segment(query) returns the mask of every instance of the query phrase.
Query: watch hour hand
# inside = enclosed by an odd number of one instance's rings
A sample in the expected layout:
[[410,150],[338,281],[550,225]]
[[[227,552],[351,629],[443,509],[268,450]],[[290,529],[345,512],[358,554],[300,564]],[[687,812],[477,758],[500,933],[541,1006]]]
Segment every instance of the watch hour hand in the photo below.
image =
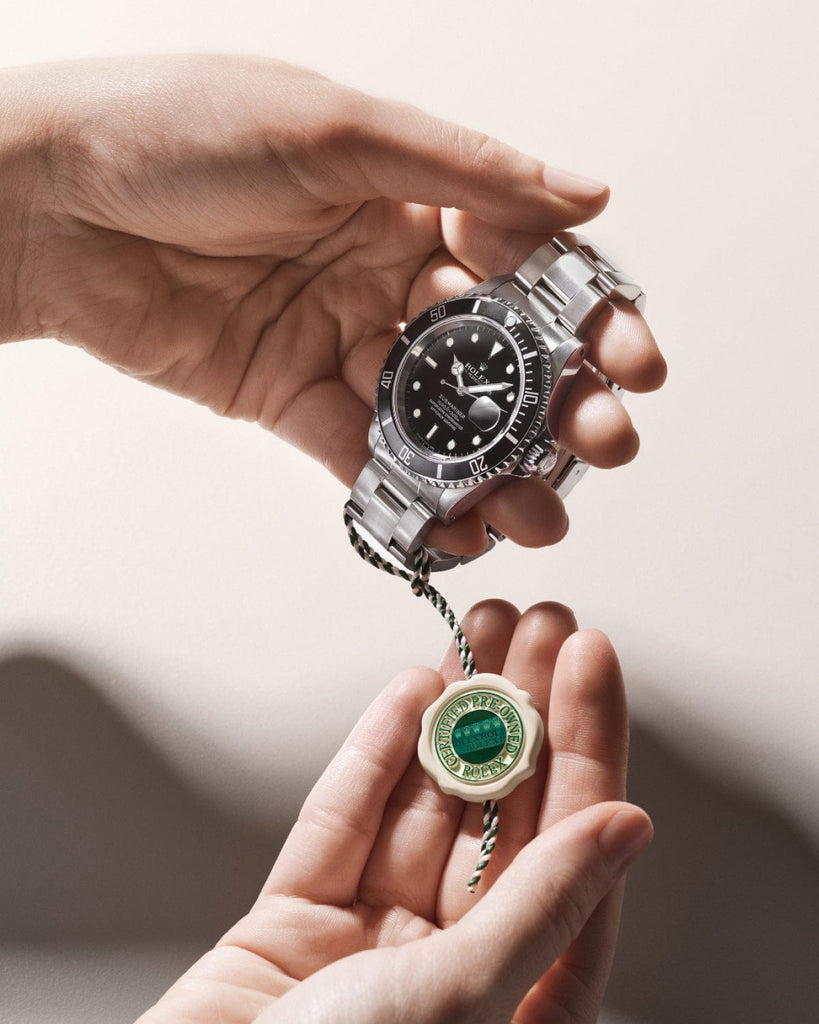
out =
[[464,366],[457,356],[454,356],[451,372],[457,379],[459,389],[462,390],[465,386],[463,380],[463,376]]

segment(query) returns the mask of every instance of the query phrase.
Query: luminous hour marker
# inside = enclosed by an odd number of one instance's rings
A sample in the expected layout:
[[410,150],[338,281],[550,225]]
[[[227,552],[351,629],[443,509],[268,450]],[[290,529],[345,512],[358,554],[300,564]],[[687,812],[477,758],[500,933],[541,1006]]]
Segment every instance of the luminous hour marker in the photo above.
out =
[[454,338],[450,337],[446,339],[446,346],[450,348],[453,347],[454,343]]
[[506,366],[506,373],[509,374],[513,373],[514,369],[513,363],[512,365],[511,363]]
[[509,404],[515,400],[515,396],[514,392],[511,391],[507,393],[506,399]]
[[415,418],[420,418],[421,414],[421,410],[416,408],[413,412],[414,419]]
[[422,351],[421,346],[416,345],[412,350],[412,355],[419,356],[420,356]]
[[479,334],[476,332],[471,335],[471,340],[473,343],[478,341],[479,339]]
[[421,387],[421,385],[420,381],[415,380],[412,385],[412,389],[415,391],[419,391]]
[[436,361],[431,358],[431,357],[426,355],[425,360],[432,368],[436,369],[438,365]]
[[480,435],[475,435],[472,440],[472,445],[477,446],[481,444],[481,439]]
[[455,448],[455,441],[451,439],[447,444],[447,449],[451,451]]
[[498,341],[494,341],[489,358],[493,357],[499,352],[503,351],[503,347]]
[[431,439],[437,430],[438,428],[437,424],[432,426],[428,433],[425,436],[427,440]]

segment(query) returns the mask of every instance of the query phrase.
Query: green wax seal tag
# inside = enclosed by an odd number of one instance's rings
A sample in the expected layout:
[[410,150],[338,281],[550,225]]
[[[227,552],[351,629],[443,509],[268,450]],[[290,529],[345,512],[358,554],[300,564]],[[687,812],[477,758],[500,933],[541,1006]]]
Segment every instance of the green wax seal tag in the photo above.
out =
[[528,694],[501,676],[489,673],[482,673],[448,687],[437,701],[424,712],[417,753],[422,765],[443,791],[472,802],[499,799],[507,795],[522,781],[534,773],[543,738],[542,721]]

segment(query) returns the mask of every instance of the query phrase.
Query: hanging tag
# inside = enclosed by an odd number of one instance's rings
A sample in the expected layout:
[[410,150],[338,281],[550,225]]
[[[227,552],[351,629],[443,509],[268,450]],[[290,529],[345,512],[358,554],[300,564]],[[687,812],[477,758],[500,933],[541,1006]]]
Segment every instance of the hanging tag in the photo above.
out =
[[507,795],[522,781],[534,773],[543,738],[542,721],[528,694],[497,674],[479,673],[462,682],[451,685],[424,713],[417,753],[423,767],[444,792],[471,802],[496,801]]

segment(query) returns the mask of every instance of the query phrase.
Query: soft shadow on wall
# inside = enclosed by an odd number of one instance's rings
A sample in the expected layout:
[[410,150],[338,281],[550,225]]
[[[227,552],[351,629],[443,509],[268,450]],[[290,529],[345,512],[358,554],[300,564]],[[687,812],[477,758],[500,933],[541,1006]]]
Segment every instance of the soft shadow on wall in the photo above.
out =
[[[248,908],[266,876],[291,822],[272,820],[263,831],[231,818],[193,792],[97,691],[92,682],[51,658],[29,653],[0,663],[0,944],[71,948],[75,945],[190,940],[205,949]],[[819,915],[819,853],[777,809],[709,777],[677,755],[640,723],[633,724],[630,797],[652,813],[658,833],[653,847],[630,873],[620,946],[606,1005],[619,1018],[649,1024],[764,1024],[814,1024],[819,1018],[819,998],[814,981]]]
[[629,798],[652,814],[656,831],[654,844],[629,873],[619,947],[606,1004],[629,1018],[660,1024],[785,1024],[815,1024],[819,1019],[819,987],[816,983],[816,963],[819,952],[819,849],[776,807],[706,774],[674,752],[644,725],[632,722]]
[[272,820],[263,832],[226,816],[190,789],[86,678],[56,661],[32,653],[0,663],[0,943],[70,944],[201,940],[205,949],[249,908],[268,873],[290,822]]

